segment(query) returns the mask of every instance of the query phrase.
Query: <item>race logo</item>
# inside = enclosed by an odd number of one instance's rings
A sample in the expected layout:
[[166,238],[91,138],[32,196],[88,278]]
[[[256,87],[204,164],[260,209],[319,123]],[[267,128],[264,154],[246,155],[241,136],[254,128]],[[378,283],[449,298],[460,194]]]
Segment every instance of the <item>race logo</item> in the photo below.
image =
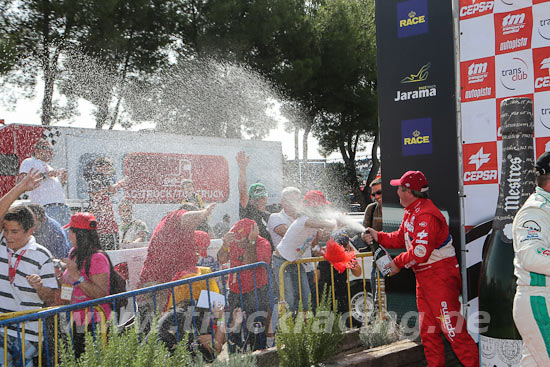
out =
[[515,96],[519,94],[524,93],[527,91],[532,91],[532,72],[529,66],[529,62],[527,62],[525,58],[517,56],[519,57],[510,57],[506,60],[500,60],[496,72],[498,80],[499,94],[501,96]]
[[465,185],[482,184],[489,184],[498,183],[498,172],[497,149],[496,141],[494,142],[467,144],[463,144],[463,154],[464,170],[463,179]]
[[531,41],[533,21],[531,8],[527,8],[509,12],[494,14],[495,28],[495,42],[496,40],[495,50],[496,54],[502,54],[531,48]]
[[550,91],[550,47],[543,48],[533,49],[533,63],[535,71],[535,92]]
[[476,17],[492,13],[494,6],[494,1],[478,0],[460,0],[460,19],[462,20]]
[[461,69],[462,101],[465,102],[493,98],[495,97],[495,62],[494,57],[489,57],[463,62],[461,64]]
[[402,155],[406,156],[423,155],[432,153],[432,118],[420,118],[422,119],[402,120],[401,124],[402,136]]
[[404,38],[418,35],[428,33],[428,11],[427,0],[407,0],[409,1],[404,1],[397,4],[397,22],[398,38]]
[[422,98],[433,97],[437,95],[437,89],[435,85],[426,85],[422,83],[428,79],[431,63],[428,62],[419,69],[416,73],[407,75],[402,79],[400,83],[405,87],[414,88],[410,90],[398,90],[395,98],[394,99],[395,102],[418,99]]

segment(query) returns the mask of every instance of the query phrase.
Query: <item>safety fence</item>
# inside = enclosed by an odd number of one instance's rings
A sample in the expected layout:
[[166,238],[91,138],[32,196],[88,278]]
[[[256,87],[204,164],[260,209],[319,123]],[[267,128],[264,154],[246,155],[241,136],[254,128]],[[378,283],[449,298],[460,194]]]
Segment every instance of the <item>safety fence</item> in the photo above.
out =
[[[114,311],[118,302],[129,301],[124,315],[115,315],[114,319],[128,321],[117,326],[119,331],[128,326],[133,321],[141,322],[144,317],[139,307],[140,303],[146,305],[148,300],[152,301],[151,315],[159,311],[158,300],[163,301],[164,296],[156,296],[164,291],[168,296],[165,308],[165,315],[169,309],[171,317],[167,319],[174,324],[177,341],[183,340],[187,331],[193,334],[196,346],[197,336],[201,334],[203,323],[197,322],[195,313],[190,314],[191,322],[186,323],[178,322],[178,315],[188,317],[179,310],[183,300],[193,311],[195,307],[206,309],[203,317],[210,326],[207,331],[211,336],[211,342],[214,346],[215,321],[211,311],[215,303],[214,298],[219,280],[224,303],[224,316],[220,320],[225,323],[226,340],[230,340],[230,333],[236,331],[229,327],[230,318],[228,298],[232,298],[242,310],[249,310],[261,313],[260,304],[266,301],[260,297],[268,297],[268,320],[274,305],[273,286],[271,267],[265,261],[191,277],[70,305],[44,308],[22,312],[7,313],[0,315],[0,334],[3,329],[3,342],[0,346],[3,350],[3,366],[15,365],[27,366],[27,359],[31,358],[40,366],[57,366],[59,362],[59,340],[61,336],[68,342],[73,343],[74,323],[73,315],[75,311],[84,310],[85,315],[84,319],[95,340],[99,333],[105,346],[107,339],[107,319],[102,305],[109,304]],[[248,332],[257,332],[259,327],[254,319],[251,324],[244,313],[242,321],[247,325],[239,330],[239,336],[242,343],[239,349],[245,351],[250,345]],[[38,322],[37,342],[32,343],[27,340],[26,324]],[[267,285],[261,289],[257,288],[257,272],[264,268],[267,276]],[[252,275],[252,290],[243,293],[243,275],[244,271]],[[227,279],[232,276],[239,286],[239,294],[235,293],[228,289]],[[14,333],[16,342],[11,344],[14,359],[8,363],[8,329],[13,342]],[[192,292],[205,289],[207,302],[201,306],[199,296]],[[37,355],[30,357],[25,351],[29,348],[37,348]],[[257,343],[260,344],[253,349],[262,349],[266,347],[265,338]],[[185,326],[190,324],[191,330],[185,330]],[[265,334],[267,322],[262,325]],[[140,331],[145,330],[140,324]],[[130,314],[131,317],[121,318]],[[250,282],[250,277],[244,281]],[[263,295],[259,290],[264,290]],[[230,305],[235,309],[235,304]]]
[[[349,267],[345,271],[345,295],[342,294],[341,284],[337,278],[342,279],[341,275],[335,275],[336,269],[322,257],[303,258],[293,262],[284,261],[279,270],[279,274],[274,275],[278,277],[279,295],[280,299],[279,315],[281,316],[293,306],[285,302],[285,287],[289,285],[288,280],[285,286],[285,272],[288,267],[296,266],[297,272],[297,279],[301,279],[303,270],[301,265],[313,263],[315,270],[315,279],[307,284],[315,288],[315,293],[312,297],[318,307],[323,290],[319,284],[329,284],[333,312],[347,310],[349,321],[349,327],[358,327],[366,323],[368,315],[373,313],[376,302],[378,318],[384,318],[386,313],[385,290],[384,279],[378,271],[370,271],[375,266],[369,258],[373,256],[372,252],[356,253],[356,258],[361,267],[361,276],[353,276]],[[305,304],[302,281],[296,281],[298,288],[296,293],[301,304]],[[367,285],[366,274],[372,275]],[[326,264],[321,271],[319,264],[321,263]],[[368,291],[374,292],[375,296],[369,295]],[[371,281],[373,275],[376,277]]]

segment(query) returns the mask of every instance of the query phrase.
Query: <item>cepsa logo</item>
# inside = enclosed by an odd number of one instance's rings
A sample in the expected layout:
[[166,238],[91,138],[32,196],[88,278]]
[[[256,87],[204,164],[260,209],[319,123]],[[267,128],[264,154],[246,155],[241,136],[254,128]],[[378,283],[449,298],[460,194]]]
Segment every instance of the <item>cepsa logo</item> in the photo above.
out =
[[494,15],[495,29],[495,42],[496,40],[495,50],[496,54],[501,54],[531,48],[531,43],[533,20],[531,8],[522,9],[505,13],[498,13]]
[[408,156],[430,154],[432,153],[432,118],[419,118],[421,119],[402,120],[402,156]]
[[489,142],[469,144],[463,144],[464,173],[463,178],[465,185],[482,184],[489,184],[498,183],[497,142]]
[[550,47],[544,47],[546,48],[533,49],[533,62],[535,70],[535,92],[550,91]]
[[397,4],[397,22],[398,38],[404,38],[422,34],[428,33],[428,11],[427,0],[407,0],[409,1],[404,1]]
[[492,13],[494,6],[494,1],[466,0],[460,0],[460,19],[462,20],[476,17]]
[[495,62],[494,57],[489,57],[463,62],[461,64],[461,70],[462,100],[463,102],[486,99],[493,98],[495,97],[495,77],[494,73],[495,69]]

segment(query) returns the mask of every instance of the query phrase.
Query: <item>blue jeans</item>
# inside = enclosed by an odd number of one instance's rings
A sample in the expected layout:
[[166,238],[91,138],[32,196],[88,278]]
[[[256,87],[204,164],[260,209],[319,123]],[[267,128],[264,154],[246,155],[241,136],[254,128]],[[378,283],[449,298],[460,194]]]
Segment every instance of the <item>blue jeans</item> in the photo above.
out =
[[[16,337],[8,335],[7,345],[8,349],[7,358],[7,367],[22,366],[22,359],[21,340]],[[36,343],[27,341],[25,343],[25,367],[33,367],[33,357],[38,356],[38,352]],[[4,366],[4,334],[3,331],[0,335],[0,366]]]
[[[284,290],[285,300],[288,305],[290,311],[294,312],[299,309],[299,303],[300,299],[298,281],[301,283],[301,290],[303,309],[307,310],[311,293],[307,276],[307,274],[302,264],[290,264],[285,268],[284,275]],[[272,258],[272,265],[276,284],[278,288],[280,288],[279,279],[279,272],[282,265],[286,260],[279,256],[274,254]],[[298,278],[298,266],[300,266],[300,278]]]
[[46,204],[44,207],[46,214],[50,217],[54,219],[62,226],[63,226],[69,223],[71,215],[69,208],[65,205],[59,205],[55,204],[55,205]]

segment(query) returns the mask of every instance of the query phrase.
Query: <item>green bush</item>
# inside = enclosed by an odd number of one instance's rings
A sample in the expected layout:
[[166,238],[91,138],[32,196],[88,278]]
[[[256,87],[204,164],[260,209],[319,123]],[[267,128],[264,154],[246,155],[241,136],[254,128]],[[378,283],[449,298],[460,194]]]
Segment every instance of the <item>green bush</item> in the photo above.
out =
[[360,332],[360,339],[367,350],[378,346],[390,344],[401,339],[402,334],[397,323],[392,318],[380,319],[378,318],[367,326],[363,327]]
[[343,333],[340,327],[340,319],[341,315],[332,311],[330,302],[325,288],[320,302],[315,313],[310,310],[307,313],[299,312],[294,316],[288,311],[279,321],[279,326],[276,335],[276,344],[281,367],[307,367],[327,360],[338,352],[343,337]]
[[[175,350],[172,354],[157,336],[155,324],[149,336],[140,342],[137,326],[122,333],[117,333],[115,327],[111,326],[106,347],[104,347],[100,337],[95,340],[91,334],[87,333],[85,337],[85,351],[77,361],[71,344],[64,341],[60,343],[60,367],[95,367],[100,366],[135,367],[202,367],[207,365],[201,357],[193,358],[187,347],[187,336],[177,345]],[[234,367],[255,367],[255,357],[251,355],[235,354],[225,361],[216,361],[210,366],[215,367],[229,366]]]

